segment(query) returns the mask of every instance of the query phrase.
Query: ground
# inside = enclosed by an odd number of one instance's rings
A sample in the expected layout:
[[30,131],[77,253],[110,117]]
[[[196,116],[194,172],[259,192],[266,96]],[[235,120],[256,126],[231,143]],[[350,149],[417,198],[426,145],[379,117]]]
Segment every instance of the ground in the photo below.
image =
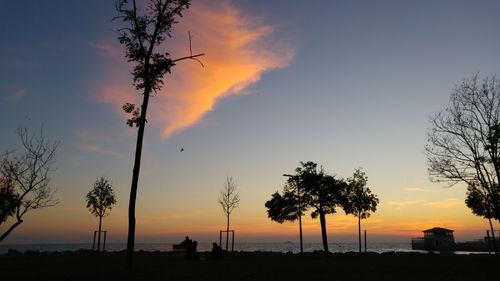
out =
[[133,271],[124,270],[125,258],[124,253],[116,253],[97,257],[85,252],[53,253],[41,253],[0,255],[0,272],[1,280],[109,280],[242,280],[298,280],[302,281],[327,280],[445,280],[497,280],[500,275],[500,258],[484,255],[449,255],[394,253],[380,254],[369,254],[363,257],[352,254],[333,255],[327,258],[320,254],[306,254],[302,256],[295,254],[265,253],[236,253],[219,261],[206,260],[188,261],[181,254],[169,253],[136,253],[135,258],[135,266]]

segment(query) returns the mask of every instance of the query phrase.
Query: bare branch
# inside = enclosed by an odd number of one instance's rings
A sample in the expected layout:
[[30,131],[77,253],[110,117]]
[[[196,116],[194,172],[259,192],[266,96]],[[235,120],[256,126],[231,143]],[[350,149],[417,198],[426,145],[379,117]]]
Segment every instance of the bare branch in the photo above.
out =
[[452,185],[461,182],[476,190],[490,199],[496,213],[496,217],[500,220],[500,189],[499,185],[500,173],[500,94],[499,81],[494,77],[485,79],[481,82],[477,73],[469,79],[464,79],[461,84],[454,89],[450,99],[450,106],[430,119],[433,127],[428,134],[428,143],[426,148],[429,164],[429,172],[434,181],[441,182],[448,182]]
[[52,166],[55,162],[55,154],[58,146],[58,142],[51,143],[44,138],[43,125],[38,136],[29,134],[28,129],[18,129],[18,134],[20,138],[24,151],[18,155],[8,154],[0,158],[0,180],[11,183],[15,197],[15,212],[11,215],[15,215],[16,222],[5,232],[0,237],[0,242],[10,234],[12,230],[23,222],[23,217],[28,211],[32,210],[54,206],[59,202],[54,198],[55,191],[50,186],[50,174],[53,170]]
[[192,38],[193,38],[190,32],[188,30],[189,45],[189,49],[190,53],[189,56],[187,56],[172,60],[172,63],[188,59],[191,59],[197,61],[203,68],[204,66],[204,65],[201,60],[200,60],[196,58],[202,56],[206,55],[204,53],[193,55],[192,50]]
[[204,67],[203,63],[198,59],[197,58],[197,57],[204,56],[204,53],[202,53],[200,54],[192,55],[172,60],[172,64],[173,63],[184,60],[188,59],[192,59],[200,63],[201,66]]
[[226,216],[229,217],[233,210],[238,207],[240,200],[238,192],[236,190],[237,185],[233,178],[231,177],[227,177],[226,182],[223,189],[220,193],[219,195],[218,202],[221,206]]

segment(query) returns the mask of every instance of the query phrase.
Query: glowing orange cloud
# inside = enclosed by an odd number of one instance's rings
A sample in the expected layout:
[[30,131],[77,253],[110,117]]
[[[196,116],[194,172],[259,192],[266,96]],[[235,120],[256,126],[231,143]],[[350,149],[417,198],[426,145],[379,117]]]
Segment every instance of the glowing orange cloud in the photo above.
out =
[[[270,70],[287,66],[294,55],[294,50],[286,44],[271,42],[273,32],[273,28],[263,23],[260,19],[249,16],[228,2],[224,1],[197,1],[188,10],[178,24],[174,26],[175,32],[173,39],[167,42],[167,48],[174,58],[189,55],[188,30],[192,36],[193,53],[205,53],[201,59],[205,67],[194,61],[183,61],[174,67],[172,74],[166,77],[164,89],[151,99],[151,111],[148,112],[149,120],[154,124],[161,122],[163,137],[168,137],[199,122],[204,115],[213,109],[218,99],[231,95],[241,94],[251,85],[257,82],[263,73]],[[107,76],[106,86],[101,86],[102,94],[99,99],[112,104],[119,110],[125,102],[134,102],[137,98],[130,100],[126,99],[133,90],[131,84],[111,85]],[[117,56],[108,54],[114,52],[115,48],[107,44],[90,44],[95,48],[100,50],[112,58]]]

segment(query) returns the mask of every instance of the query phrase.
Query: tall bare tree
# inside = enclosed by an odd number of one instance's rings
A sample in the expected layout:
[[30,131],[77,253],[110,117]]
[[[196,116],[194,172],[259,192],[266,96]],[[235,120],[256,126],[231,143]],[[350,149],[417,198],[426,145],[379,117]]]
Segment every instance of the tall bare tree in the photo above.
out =
[[350,214],[356,216],[358,220],[358,235],[359,253],[360,255],[362,250],[361,243],[361,219],[365,219],[369,217],[371,212],[375,212],[378,204],[379,200],[375,194],[372,194],[371,190],[367,186],[368,178],[365,172],[361,169],[356,169],[352,177],[347,179],[348,186],[346,194],[346,199],[343,208],[346,214]]
[[219,194],[218,203],[220,204],[227,219],[226,236],[226,251],[228,251],[229,227],[230,229],[230,216],[234,209],[239,206],[240,198],[238,193],[236,189],[237,185],[236,181],[231,177],[227,177],[223,189]]
[[45,139],[42,128],[39,135],[30,135],[27,129],[18,129],[18,134],[21,140],[23,150],[18,153],[15,152],[7,154],[0,159],[0,178],[2,193],[9,193],[10,201],[6,202],[9,206],[3,214],[4,218],[0,221],[0,225],[9,221],[8,217],[14,217],[14,221],[0,236],[0,243],[17,227],[24,222],[23,218],[29,211],[56,205],[58,202],[54,197],[54,191],[50,186],[50,173],[55,169],[51,168],[55,161],[55,154],[58,146],[58,142],[52,143]]
[[428,133],[428,142],[426,148],[429,164],[429,172],[433,180],[439,182],[447,182],[451,185],[458,183],[464,183],[482,198],[486,199],[487,209],[492,211],[491,216],[499,220],[500,216],[500,189],[499,184],[500,172],[500,81],[494,77],[488,77],[481,80],[477,74],[468,79],[464,79],[460,85],[456,86],[451,95],[449,106],[431,118],[432,127]]
[[[172,59],[169,53],[164,51],[162,44],[171,34],[172,25],[176,22],[176,18],[181,17],[184,10],[190,7],[190,0],[148,0],[143,15],[139,14],[139,8],[135,0],[116,0],[116,8],[119,14],[116,18],[123,20],[126,26],[119,30],[119,42],[126,47],[126,59],[135,64],[132,74],[135,88],[144,96],[140,108],[130,103],[124,103],[123,110],[132,115],[127,121],[127,125],[138,127],[138,131],[129,204],[129,224],[127,244],[127,268],[131,269],[133,265],[133,257],[135,237],[135,208],[141,160],[142,148],[149,98],[159,91],[164,84],[163,79],[166,73],[170,73],[172,68],[177,62],[188,59],[195,60],[201,63],[197,58],[204,54],[193,55],[190,43],[190,52],[188,56]],[[192,37],[189,35],[190,42]]]
[[116,197],[113,190],[112,186],[109,180],[105,177],[101,177],[94,182],[93,189],[88,192],[86,196],[87,207],[92,214],[99,218],[98,235],[98,239],[97,254],[99,254],[100,250],[101,233],[102,225],[102,219],[110,213],[112,207],[116,202]]

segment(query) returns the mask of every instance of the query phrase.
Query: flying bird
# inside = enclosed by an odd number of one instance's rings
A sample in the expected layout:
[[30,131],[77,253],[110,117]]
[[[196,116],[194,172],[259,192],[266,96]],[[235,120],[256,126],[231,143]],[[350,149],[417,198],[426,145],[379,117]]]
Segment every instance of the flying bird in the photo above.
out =
[[181,147],[180,152],[183,152],[184,150],[184,148],[182,148]]

